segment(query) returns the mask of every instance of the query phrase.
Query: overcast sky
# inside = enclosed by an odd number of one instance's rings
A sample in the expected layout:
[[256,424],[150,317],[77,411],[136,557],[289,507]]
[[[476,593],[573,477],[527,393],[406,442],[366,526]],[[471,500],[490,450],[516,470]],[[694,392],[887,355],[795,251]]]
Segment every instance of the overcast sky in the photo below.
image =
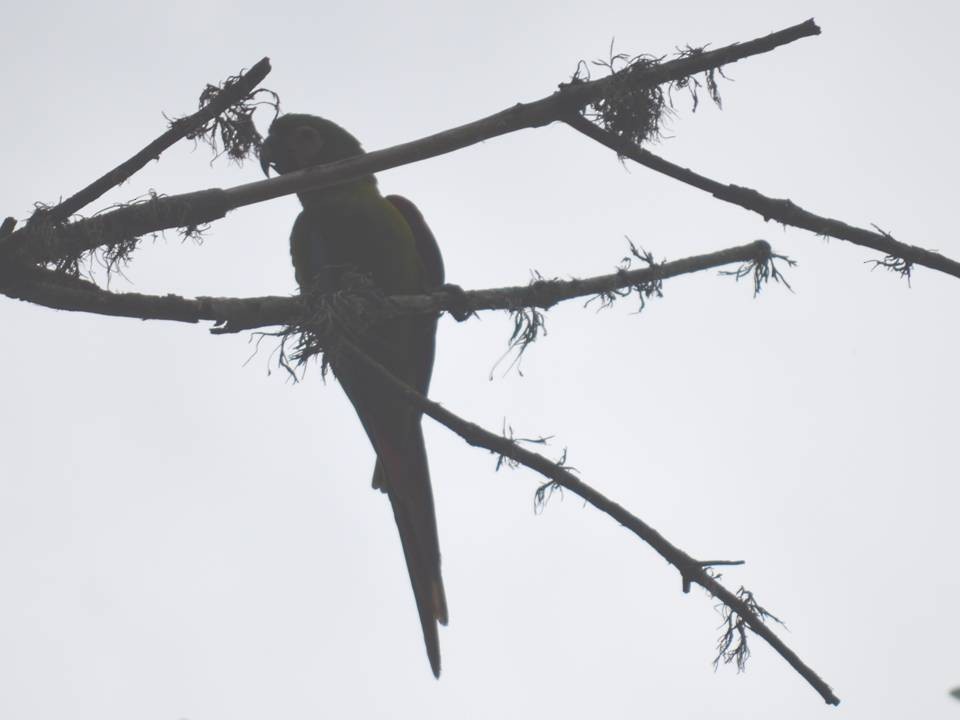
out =
[[[472,289],[524,283],[532,270],[558,277],[609,272],[626,252],[626,235],[663,260],[764,239],[799,263],[787,274],[795,293],[773,286],[754,299],[751,286],[708,272],[671,281],[641,315],[632,299],[599,313],[574,301],[548,313],[548,334],[527,353],[519,373],[491,372],[513,327],[504,313],[440,325],[432,397],[494,431],[506,421],[521,435],[549,435],[586,480],[643,518],[694,556],[745,559],[723,574],[732,590],[743,584],[788,625],[783,638],[832,685],[844,703],[831,709],[758,638],[747,673],[711,668],[720,617],[702,590],[683,595],[677,573],[636,538],[569,494],[533,514],[537,476],[526,470],[494,472],[495,460],[425,418],[451,621],[441,635],[444,671],[439,682],[430,675],[393,518],[385,498],[368,487],[374,455],[340,388],[313,371],[297,386],[275,369],[269,340],[255,354],[247,336],[210,337],[204,327],[84,316],[2,300],[0,507],[0,717],[16,720],[263,720],[333,717],[549,718],[956,718],[960,707],[947,691],[960,684],[956,424],[960,351],[955,322],[960,280],[919,267],[908,283],[869,266],[873,251],[776,225],[640,167],[622,167],[612,153],[561,125],[518,133],[380,176],[381,187],[416,201],[442,244],[449,280]],[[943,2],[498,2],[314,3],[20,3],[5,10],[0,75],[6,92],[0,214],[26,218],[35,201],[57,201],[123,159],[165,129],[164,116],[191,113],[201,89],[269,55],[274,69],[264,84],[279,93],[285,110],[330,116],[376,150],[551,93],[578,63],[609,51],[668,53],[678,46],[739,42],[815,17],[824,34],[730,66],[723,111],[676,96],[679,116],[655,152],[716,179],[748,186],[863,227],[875,223],[904,241],[960,258],[956,229],[957,144],[956,11]],[[291,196],[234,212],[213,227],[201,246],[170,236],[146,243],[114,290],[236,296],[295,292],[286,237],[300,206]],[[256,180],[256,162],[239,168],[183,142],[89,210],[156,191],[171,194]]]

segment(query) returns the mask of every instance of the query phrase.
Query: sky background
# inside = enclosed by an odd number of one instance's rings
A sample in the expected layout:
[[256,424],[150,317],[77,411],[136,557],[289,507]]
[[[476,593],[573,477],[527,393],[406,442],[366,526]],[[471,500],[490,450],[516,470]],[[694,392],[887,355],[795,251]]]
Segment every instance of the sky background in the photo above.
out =
[[[0,301],[5,343],[0,359],[0,718],[33,719],[241,720],[321,718],[638,718],[957,718],[960,706],[947,692],[960,683],[956,425],[960,345],[952,322],[960,281],[919,267],[908,283],[869,265],[873,251],[779,226],[638,166],[623,168],[610,151],[559,125],[517,133],[379,176],[382,189],[415,199],[443,246],[449,280],[469,289],[525,283],[533,270],[558,278],[610,272],[626,251],[625,235],[665,260],[764,239],[800,264],[787,274],[795,292],[774,285],[754,299],[750,285],[707,272],[666,282],[665,296],[637,315],[633,298],[601,313],[573,301],[548,313],[548,335],[528,351],[520,374],[493,368],[512,329],[505,313],[440,323],[432,397],[493,431],[508,422],[519,435],[550,435],[585,479],[697,557],[746,559],[723,574],[732,590],[743,584],[788,625],[785,641],[833,686],[843,703],[832,709],[758,638],[747,673],[711,668],[720,617],[702,590],[683,596],[678,574],[639,540],[569,494],[534,514],[537,477],[528,470],[494,472],[495,460],[425,418],[451,621],[441,635],[444,669],[439,683],[430,675],[393,519],[385,498],[368,487],[374,455],[341,389],[314,370],[297,386],[275,369],[269,340],[255,353],[248,336],[210,337],[202,326],[95,317]],[[6,9],[0,76],[6,94],[0,214],[26,218],[35,202],[67,196],[162,132],[168,116],[191,113],[201,89],[269,55],[284,110],[325,115],[348,127],[371,150],[410,140],[549,93],[584,60],[621,52],[669,53],[677,46],[741,42],[815,17],[824,34],[728,67],[723,112],[705,102],[694,115],[680,93],[670,138],[653,149],[676,163],[865,227],[874,222],[903,241],[960,257],[956,231],[957,10],[943,2],[611,2],[21,3]],[[169,236],[146,242],[113,290],[237,296],[295,292],[286,241],[299,204],[289,197],[232,212],[199,245]],[[91,209],[156,191],[170,194],[257,180],[257,163],[238,167],[182,142]]]

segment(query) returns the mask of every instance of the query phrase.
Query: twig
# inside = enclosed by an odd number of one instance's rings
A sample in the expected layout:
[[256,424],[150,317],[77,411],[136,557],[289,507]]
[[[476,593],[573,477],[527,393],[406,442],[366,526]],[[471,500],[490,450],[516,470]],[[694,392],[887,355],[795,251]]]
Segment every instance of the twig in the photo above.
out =
[[[218,334],[233,333],[264,326],[293,324],[299,321],[305,309],[301,298],[271,296],[244,298],[201,297],[192,299],[175,295],[157,296],[135,293],[112,293],[86,281],[70,280],[53,271],[23,266],[13,275],[0,281],[0,291],[11,297],[56,309],[147,320],[169,320],[190,323],[212,321],[219,324],[211,331]],[[752,243],[635,270],[622,270],[614,273],[582,279],[538,281],[530,285],[470,291],[453,295],[446,290],[424,295],[399,295],[390,297],[380,311],[386,316],[393,314],[428,314],[449,311],[512,310],[524,307],[548,308],[564,300],[591,296],[738,262],[764,264],[772,259],[771,249],[765,241],[759,240]]]
[[62,222],[101,196],[110,189],[122,183],[152,160],[157,159],[160,154],[180,140],[196,131],[210,120],[245,97],[264,79],[271,69],[269,59],[265,57],[239,76],[236,81],[227,85],[206,105],[194,114],[174,121],[169,129],[127,160],[56,206],[43,211],[43,219],[52,223]]
[[[902,269],[916,263],[960,278],[960,263],[935,252],[897,241],[889,233],[872,231],[849,225],[841,221],[816,215],[796,205],[788,199],[776,199],[765,196],[753,189],[730,184],[726,185],[674,164],[625,139],[604,130],[576,113],[565,120],[570,126],[621,155],[675,179],[710,193],[717,198],[760,214],[766,220],[775,220],[783,224],[805,229],[822,236],[829,236],[880,251],[886,255],[885,261],[877,261],[878,265],[890,266],[909,277]],[[895,263],[896,258],[902,259],[903,263]]]
[[330,341],[337,352],[345,352],[354,361],[374,372],[408,402],[455,433],[472,446],[485,448],[496,454],[522,464],[548,478],[551,484],[570,490],[638,536],[680,572],[685,588],[692,582],[697,583],[738,616],[779,654],[819,693],[827,704],[838,705],[840,701],[828,685],[781,640],[745,600],[729,590],[709,573],[706,566],[675,546],[649,525],[575,476],[560,464],[522,447],[508,438],[488,431],[477,425],[460,417],[439,404],[430,400],[394,376],[345,337],[340,335]]
[[[0,256],[15,252],[35,262],[50,262],[62,257],[71,257],[121,239],[185,225],[199,225],[220,219],[230,210],[311,188],[318,188],[345,182],[366,175],[448,153],[482,141],[522,129],[540,127],[565,118],[603,95],[613,83],[622,80],[620,73],[592,81],[563,84],[555,93],[536,101],[518,104],[482,119],[417,140],[341,161],[227,189],[217,189],[160,198],[140,206],[125,208],[73,223],[48,236],[32,237],[28,229],[23,229],[0,245]],[[757,39],[687,56],[629,72],[629,82],[639,87],[659,85],[768,51],[802,38],[820,34],[820,29],[812,19],[800,24]]]

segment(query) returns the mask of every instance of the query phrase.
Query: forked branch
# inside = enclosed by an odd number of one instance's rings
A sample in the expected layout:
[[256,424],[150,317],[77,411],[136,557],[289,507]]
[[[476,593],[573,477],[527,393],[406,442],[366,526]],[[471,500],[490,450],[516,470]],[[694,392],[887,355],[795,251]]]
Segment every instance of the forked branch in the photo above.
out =
[[179,195],[156,198],[150,202],[126,207],[73,223],[49,233],[31,233],[29,227],[22,228],[0,245],[0,263],[13,256],[32,262],[52,262],[140,235],[177,227],[201,225],[220,219],[230,210],[311,188],[318,188],[341,183],[366,175],[444,154],[502,135],[523,129],[543,126],[563,119],[604,95],[614,83],[626,81],[636,88],[651,87],[674,81],[768,51],[802,38],[820,34],[820,29],[811,19],[803,23],[756,39],[682,57],[650,66],[628,68],[620,73],[592,81],[563,84],[557,91],[537,101],[520,103],[482,119],[410,142],[351,158],[228,189],[212,189]]
[[52,223],[63,222],[111,189],[121,184],[152,160],[156,160],[161,153],[185,137],[191,137],[214,118],[246,98],[271,70],[269,59],[264,57],[246,72],[227,82],[224,87],[213,95],[208,103],[192,115],[174,120],[170,125],[169,129],[128,159],[70,197],[53,207],[42,211],[43,220]]

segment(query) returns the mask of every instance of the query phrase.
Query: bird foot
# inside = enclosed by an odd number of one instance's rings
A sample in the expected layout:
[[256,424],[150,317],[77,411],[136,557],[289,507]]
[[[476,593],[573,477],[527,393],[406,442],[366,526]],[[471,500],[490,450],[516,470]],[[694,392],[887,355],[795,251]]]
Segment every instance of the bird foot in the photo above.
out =
[[450,299],[449,306],[446,311],[458,322],[462,322],[477,314],[471,308],[466,293],[462,287],[456,284],[449,283],[445,283],[437,289],[447,293]]

